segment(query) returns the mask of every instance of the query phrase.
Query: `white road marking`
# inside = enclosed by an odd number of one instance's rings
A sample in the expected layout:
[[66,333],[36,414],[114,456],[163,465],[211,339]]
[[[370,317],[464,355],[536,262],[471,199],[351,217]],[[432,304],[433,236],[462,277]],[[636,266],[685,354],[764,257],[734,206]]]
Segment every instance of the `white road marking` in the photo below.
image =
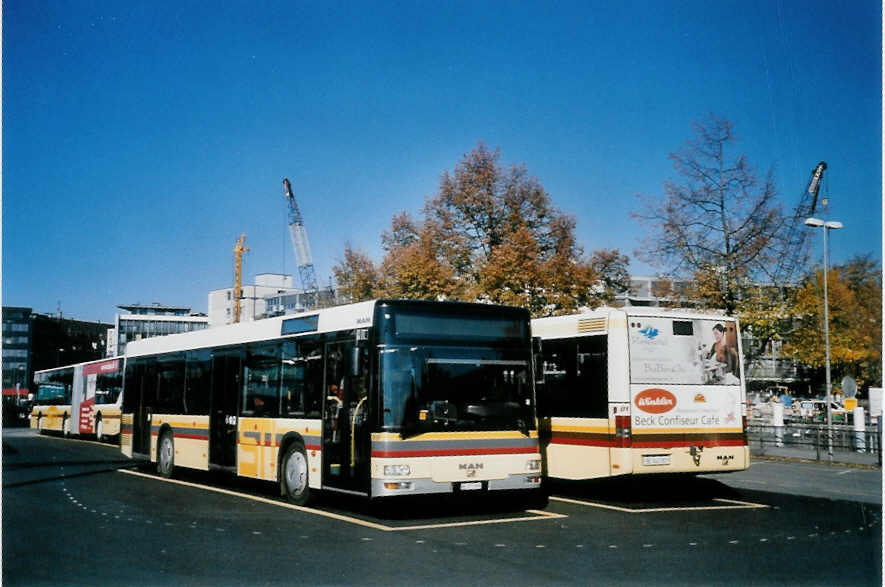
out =
[[424,529],[443,528],[531,521],[568,517],[567,515],[535,510],[526,510],[527,513],[534,514],[534,517],[526,517],[482,520],[398,527],[384,525],[353,517],[288,503],[276,500],[215,487],[178,480],[161,478],[147,474],[125,469],[117,469],[122,473],[151,479],[155,481],[171,483],[242,498],[315,515],[334,519],[386,532],[410,531]]
[[853,471],[852,469],[849,469],[836,473],[838,475],[844,475]]
[[730,509],[745,509],[768,508],[768,505],[734,500],[715,498],[711,501],[724,503],[731,505],[713,506],[696,506],[634,509],[574,499],[550,496],[549,500],[588,506],[634,514],[641,513],[669,512],[688,511],[712,511]]

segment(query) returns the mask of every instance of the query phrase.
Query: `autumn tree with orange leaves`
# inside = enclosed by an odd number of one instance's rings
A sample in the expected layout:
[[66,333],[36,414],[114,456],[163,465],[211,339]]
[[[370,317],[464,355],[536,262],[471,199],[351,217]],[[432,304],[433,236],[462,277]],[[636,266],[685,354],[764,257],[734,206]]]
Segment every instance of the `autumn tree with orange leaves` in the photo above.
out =
[[[615,294],[629,287],[628,258],[615,250],[598,251],[587,257],[575,238],[575,219],[555,208],[544,187],[521,166],[502,167],[499,150],[490,151],[481,142],[473,151],[464,155],[453,171],[442,175],[437,193],[425,203],[420,220],[405,212],[395,215],[388,230],[382,236],[382,245],[386,253],[377,270],[377,279],[369,296],[364,289],[354,300],[382,296],[410,298],[479,301],[526,307],[535,317],[573,312],[583,306],[594,307],[613,300]],[[346,256],[335,267],[336,278],[362,269]]]
[[[830,358],[835,381],[846,375],[854,376],[860,389],[870,386],[882,386],[881,356],[882,348],[882,276],[880,266],[869,257],[856,257],[843,264],[830,269],[827,280],[830,327]],[[793,329],[784,345],[784,353],[817,371],[821,381],[825,360],[823,325],[823,270],[817,270],[804,281],[794,294],[791,310]]]

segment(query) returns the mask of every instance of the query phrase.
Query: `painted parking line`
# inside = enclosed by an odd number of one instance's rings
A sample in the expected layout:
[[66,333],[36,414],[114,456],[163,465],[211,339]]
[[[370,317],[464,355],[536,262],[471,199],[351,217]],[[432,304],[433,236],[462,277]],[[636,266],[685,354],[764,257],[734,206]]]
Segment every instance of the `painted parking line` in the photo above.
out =
[[386,532],[410,531],[465,526],[484,525],[542,520],[568,517],[567,515],[535,510],[525,510],[533,517],[526,517],[480,520],[408,526],[390,526],[373,522],[350,516],[343,515],[303,506],[296,505],[281,501],[220,488],[173,479],[167,479],[135,471],[122,469],[118,472],[164,482],[171,483],[242,498],[302,512],[309,514],[333,519]]
[[725,505],[703,506],[681,506],[654,508],[628,508],[588,501],[550,496],[550,500],[592,507],[617,511],[634,514],[641,513],[670,512],[693,511],[709,511],[731,509],[750,509],[767,508],[771,506],[763,504],[718,498],[713,498],[712,501],[721,503]]
[[432,524],[401,527],[386,527],[391,531],[423,530],[437,528],[443,528],[464,526],[483,525],[532,521],[536,521],[546,519],[567,518],[567,515],[539,510],[524,510],[535,515],[531,517],[507,518],[499,519],[477,520],[473,521]]

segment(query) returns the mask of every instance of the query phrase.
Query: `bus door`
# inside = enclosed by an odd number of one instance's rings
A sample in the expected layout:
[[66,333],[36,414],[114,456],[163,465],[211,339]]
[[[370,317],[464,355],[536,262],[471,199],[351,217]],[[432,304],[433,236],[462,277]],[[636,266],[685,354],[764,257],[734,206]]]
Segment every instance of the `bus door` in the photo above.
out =
[[71,408],[70,414],[69,431],[73,434],[78,434],[92,431],[87,429],[82,430],[80,413],[82,407],[86,404],[88,387],[82,364],[74,367],[74,373],[72,389]]
[[142,454],[150,454],[151,410],[148,404],[150,393],[146,393],[146,388],[154,382],[155,372],[150,368],[151,364],[149,359],[133,360],[134,379],[135,387],[131,390],[128,381],[124,400],[127,404],[131,401],[135,408],[133,416],[132,449],[133,453]]
[[210,425],[210,464],[233,469],[236,465],[237,419],[237,406],[242,377],[242,353],[238,351],[214,351],[212,357],[212,369]]
[[369,480],[368,468],[369,448],[368,420],[366,416],[368,410],[366,376],[362,373],[353,376],[351,368],[355,345],[353,341],[327,343],[325,347],[325,366],[323,422],[323,486],[367,493]]

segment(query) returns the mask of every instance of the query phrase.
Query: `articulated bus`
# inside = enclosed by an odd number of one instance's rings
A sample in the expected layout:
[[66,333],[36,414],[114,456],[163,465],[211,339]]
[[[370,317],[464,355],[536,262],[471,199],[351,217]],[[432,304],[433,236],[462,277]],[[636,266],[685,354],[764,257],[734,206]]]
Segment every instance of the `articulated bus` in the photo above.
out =
[[541,338],[544,383],[538,387],[538,405],[548,477],[575,480],[634,474],[715,472],[742,470],[750,466],[746,432],[746,397],[738,323],[732,317],[639,307],[620,309],[604,308],[584,314],[536,319],[532,321],[532,335]]
[[510,490],[530,502],[541,498],[541,457],[537,431],[529,315],[524,309],[465,303],[379,300],[138,341],[127,344],[121,447],[123,453],[155,462],[160,475],[169,476],[175,467],[223,471],[279,484],[281,494],[296,504],[305,504],[314,490],[340,492],[373,498],[426,494],[486,494]]
[[119,435],[120,429],[121,395],[123,380],[123,359],[115,358],[38,371],[34,375],[36,392],[29,426],[42,432],[47,431],[59,432],[65,435],[95,435],[98,440]]

